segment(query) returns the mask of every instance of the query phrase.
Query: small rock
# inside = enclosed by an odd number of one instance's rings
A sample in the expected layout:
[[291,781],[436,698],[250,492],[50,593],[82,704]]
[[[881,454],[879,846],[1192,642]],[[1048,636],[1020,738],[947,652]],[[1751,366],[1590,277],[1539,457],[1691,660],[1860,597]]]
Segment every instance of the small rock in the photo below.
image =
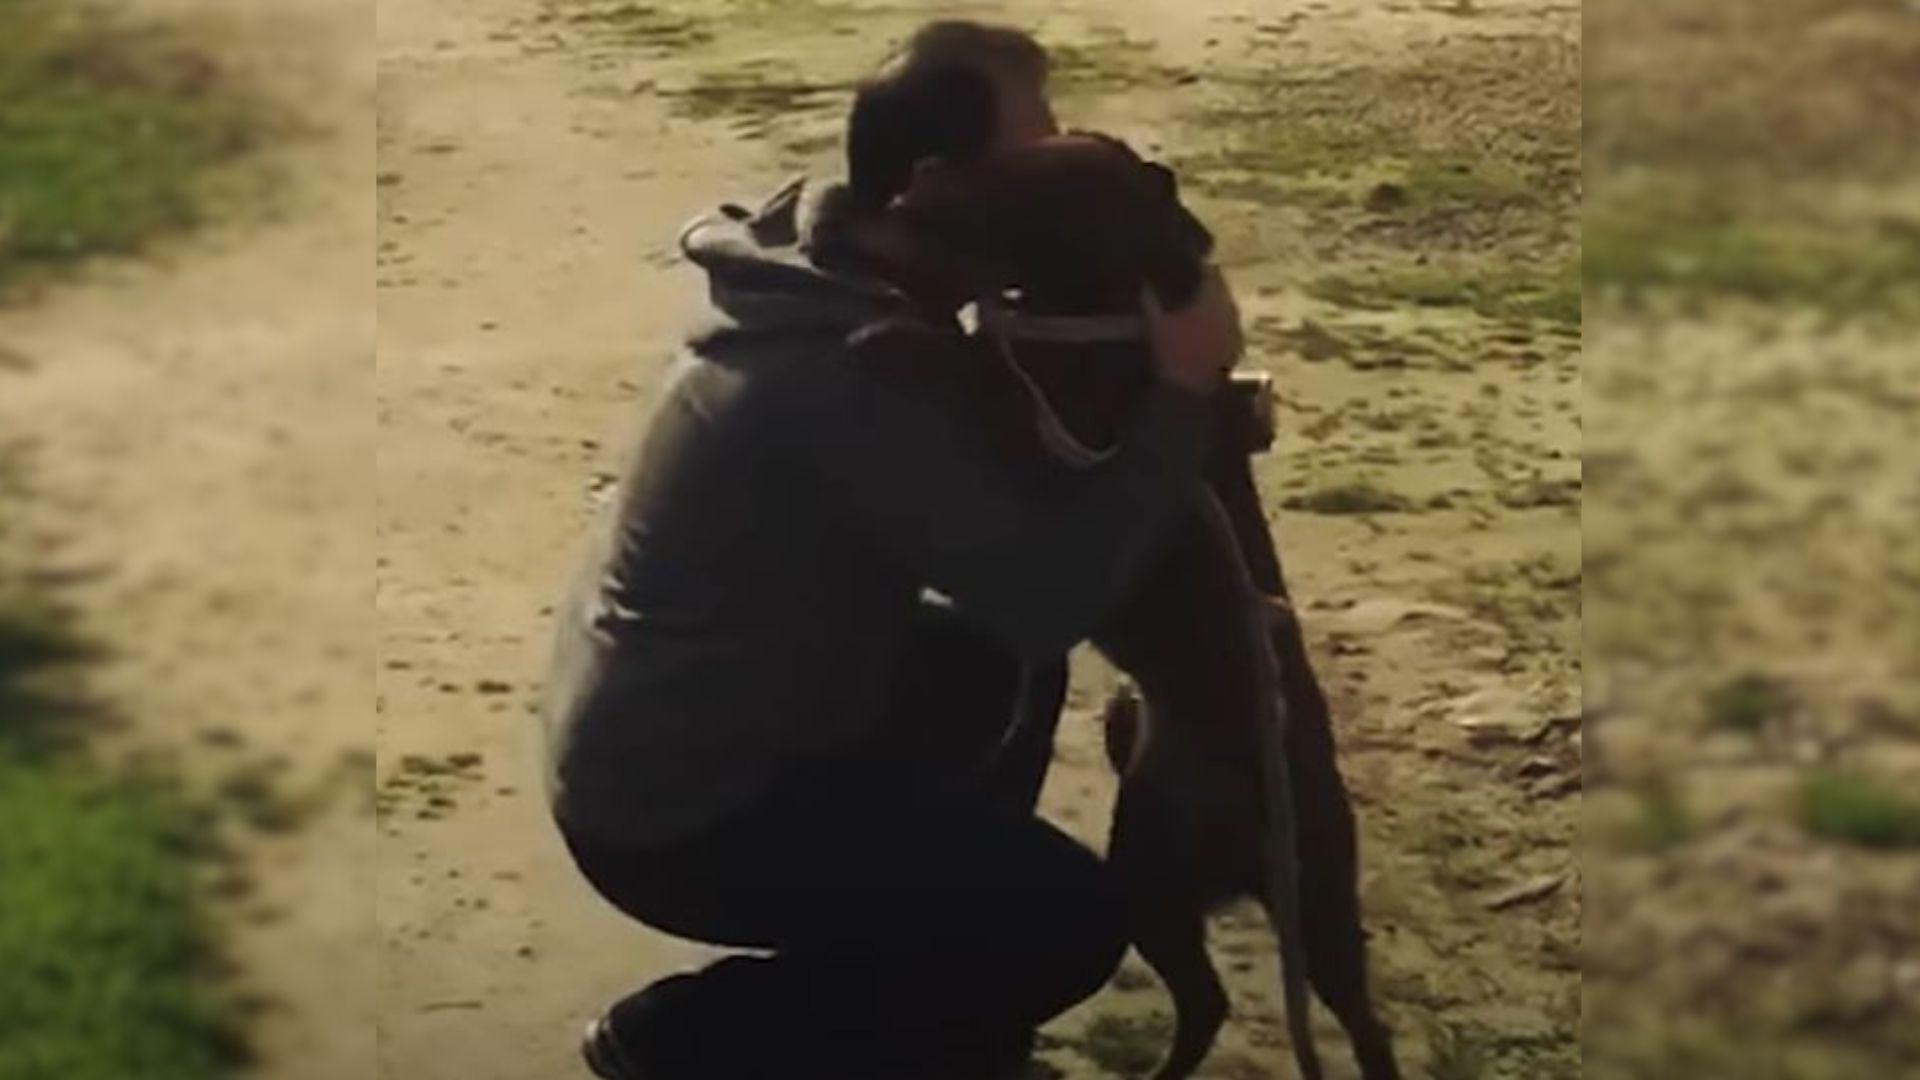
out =
[[1497,894],[1486,901],[1485,906],[1489,911],[1500,911],[1541,900],[1556,893],[1566,883],[1565,873],[1555,873],[1535,878]]
[[1562,797],[1582,789],[1585,777],[1580,773],[1576,772],[1563,775],[1546,777],[1535,783],[1530,790],[1530,794],[1536,798],[1548,799]]

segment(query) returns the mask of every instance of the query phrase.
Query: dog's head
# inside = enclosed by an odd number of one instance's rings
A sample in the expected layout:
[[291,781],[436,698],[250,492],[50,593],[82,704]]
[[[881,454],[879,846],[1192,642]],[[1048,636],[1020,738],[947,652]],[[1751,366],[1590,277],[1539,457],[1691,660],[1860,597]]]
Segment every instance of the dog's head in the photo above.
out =
[[1072,132],[971,164],[933,168],[920,174],[899,204],[900,214],[927,243],[928,256],[950,261],[950,268],[984,294],[1017,287],[1034,303],[1081,313],[1132,309],[1141,284],[1151,285],[1165,306],[1183,307],[1198,289],[1213,237],[1181,203],[1171,171],[1144,160],[1118,139]]

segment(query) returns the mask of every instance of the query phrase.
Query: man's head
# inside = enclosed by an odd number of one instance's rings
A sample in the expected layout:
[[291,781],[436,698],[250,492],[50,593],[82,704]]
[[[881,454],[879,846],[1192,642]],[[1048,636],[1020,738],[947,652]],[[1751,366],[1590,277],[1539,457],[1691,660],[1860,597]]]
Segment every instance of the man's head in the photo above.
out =
[[1045,93],[1049,62],[1045,50],[1029,35],[1014,29],[958,20],[941,20],[925,25],[857,91],[848,126],[847,151],[850,187],[859,203],[872,209],[883,209],[910,187],[917,169],[927,162],[964,164],[1053,135],[1058,129]]

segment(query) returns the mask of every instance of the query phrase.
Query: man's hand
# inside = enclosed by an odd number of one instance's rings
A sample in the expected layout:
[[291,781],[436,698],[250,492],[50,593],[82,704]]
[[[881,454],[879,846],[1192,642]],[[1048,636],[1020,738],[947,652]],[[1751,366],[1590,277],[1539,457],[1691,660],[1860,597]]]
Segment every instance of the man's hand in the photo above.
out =
[[1141,301],[1150,348],[1161,377],[1183,390],[1206,397],[1215,393],[1240,358],[1244,347],[1237,306],[1219,269],[1210,266],[1194,299],[1186,308],[1171,312],[1163,310],[1150,288],[1143,288]]

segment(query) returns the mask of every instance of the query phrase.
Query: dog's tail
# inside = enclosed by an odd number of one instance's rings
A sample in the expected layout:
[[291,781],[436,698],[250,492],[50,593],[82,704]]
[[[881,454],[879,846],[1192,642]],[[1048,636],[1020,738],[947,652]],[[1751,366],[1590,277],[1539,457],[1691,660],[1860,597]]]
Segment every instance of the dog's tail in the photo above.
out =
[[[1293,1056],[1303,1080],[1324,1080],[1312,1035],[1300,893],[1300,874],[1292,779],[1286,751],[1287,712],[1277,658],[1273,648],[1271,601],[1257,587],[1236,542],[1231,544],[1244,588],[1247,626],[1254,657],[1254,669],[1263,713],[1260,726],[1267,833],[1273,848],[1267,860],[1267,915],[1279,942],[1282,993]],[[1235,537],[1230,517],[1216,498],[1208,497],[1207,508],[1226,537]]]

